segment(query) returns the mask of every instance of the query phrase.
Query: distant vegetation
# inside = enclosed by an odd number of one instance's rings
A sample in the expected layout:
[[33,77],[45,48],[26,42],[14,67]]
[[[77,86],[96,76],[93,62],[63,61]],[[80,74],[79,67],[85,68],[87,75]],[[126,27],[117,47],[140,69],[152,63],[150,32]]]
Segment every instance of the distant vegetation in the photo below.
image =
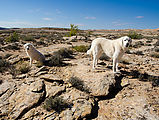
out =
[[87,52],[87,51],[89,47],[85,45],[82,45],[78,46],[74,46],[73,49],[78,52]]
[[137,33],[134,31],[130,31],[128,34],[128,36],[132,39],[142,39],[144,37],[142,35]]

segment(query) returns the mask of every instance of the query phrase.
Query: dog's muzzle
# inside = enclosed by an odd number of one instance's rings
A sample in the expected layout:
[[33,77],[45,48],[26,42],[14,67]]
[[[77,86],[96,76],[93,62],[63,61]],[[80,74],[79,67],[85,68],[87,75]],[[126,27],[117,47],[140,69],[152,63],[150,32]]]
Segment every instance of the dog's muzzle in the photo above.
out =
[[127,42],[126,47],[129,47],[130,44],[128,43]]
[[29,46],[27,46],[26,49],[29,50]]

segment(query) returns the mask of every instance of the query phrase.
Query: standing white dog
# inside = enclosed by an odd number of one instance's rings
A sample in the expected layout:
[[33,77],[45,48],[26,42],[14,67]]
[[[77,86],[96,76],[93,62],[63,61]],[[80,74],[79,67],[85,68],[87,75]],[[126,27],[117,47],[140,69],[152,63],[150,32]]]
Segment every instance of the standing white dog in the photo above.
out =
[[43,64],[45,60],[45,59],[44,55],[34,48],[34,46],[30,43],[26,43],[24,46],[25,49],[28,56],[29,56],[30,60],[30,65],[32,65],[33,60],[39,61],[39,62]]
[[95,69],[95,67],[97,64],[98,60],[102,53],[102,51],[109,57],[113,59],[113,71],[114,73],[119,72],[118,68],[118,64],[126,49],[131,44],[132,40],[127,36],[125,36],[115,40],[111,40],[103,38],[97,38],[92,41],[91,47],[87,52],[87,54],[93,54],[93,69]]

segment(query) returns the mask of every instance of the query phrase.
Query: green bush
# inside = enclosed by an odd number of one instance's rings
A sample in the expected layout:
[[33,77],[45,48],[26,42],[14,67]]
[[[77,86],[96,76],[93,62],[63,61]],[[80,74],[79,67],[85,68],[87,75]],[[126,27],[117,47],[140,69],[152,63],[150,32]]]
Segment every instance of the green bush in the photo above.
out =
[[128,37],[130,37],[132,39],[142,39],[144,37],[142,35],[135,32],[136,31],[132,31],[128,33]]
[[87,52],[87,51],[89,47],[85,45],[82,45],[78,46],[74,46],[73,49],[78,52]]
[[66,37],[69,37],[77,35],[77,33],[79,30],[77,25],[71,24],[70,25],[71,28],[68,36],[67,34]]
[[44,109],[47,109],[45,110],[50,111],[54,110],[59,113],[67,108],[68,108],[72,105],[69,103],[61,97],[50,97],[48,98],[44,101],[44,107],[43,105]]
[[7,37],[5,41],[8,42],[15,42],[19,41],[19,37],[17,33],[15,31],[13,34],[8,37]]

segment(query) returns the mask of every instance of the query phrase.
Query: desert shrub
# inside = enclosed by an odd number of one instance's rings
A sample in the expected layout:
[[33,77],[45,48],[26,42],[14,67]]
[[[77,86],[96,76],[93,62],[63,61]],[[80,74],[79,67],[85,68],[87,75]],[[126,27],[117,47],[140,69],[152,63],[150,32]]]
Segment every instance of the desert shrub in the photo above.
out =
[[136,31],[131,31],[128,33],[128,37],[130,37],[132,39],[142,39],[144,37],[142,35],[135,32]]
[[18,73],[22,73],[22,74],[26,73],[30,71],[30,67],[28,62],[22,61],[21,61],[17,63],[15,67],[17,72]]
[[62,49],[58,50],[56,54],[60,54],[63,58],[72,58],[73,51],[69,49],[65,48],[60,48]]
[[87,51],[89,47],[85,45],[81,45],[79,46],[74,46],[73,49],[74,50],[78,52],[87,52]]
[[99,59],[102,60],[110,61],[109,60],[111,59],[104,53],[103,52]]
[[49,61],[48,59],[45,63],[45,65],[51,66],[49,67],[56,66],[61,66],[63,63],[63,59],[61,55],[55,52],[54,53],[49,59]]
[[19,41],[19,37],[17,33],[15,31],[13,34],[8,37],[7,37],[5,41],[8,42],[15,42]]
[[72,57],[73,51],[66,48],[63,48],[59,50],[54,52],[53,55],[49,58],[50,59],[46,61],[45,64],[51,67],[54,66],[60,66],[64,65],[63,59],[66,58],[74,58]]
[[24,36],[22,39],[25,41],[34,41],[34,40],[33,36],[29,35],[28,36]]
[[69,84],[70,82],[73,88],[74,87],[79,90],[84,92],[89,93],[89,91],[88,87],[85,86],[82,80],[77,77],[72,77],[68,80]]
[[44,101],[44,107],[43,105],[44,109],[48,110],[46,111],[50,111],[54,110],[59,113],[67,108],[69,108],[71,105],[72,104],[67,101],[62,98],[64,97],[54,97],[52,96],[48,98]]
[[5,60],[5,59],[0,56],[0,72],[2,72],[6,71],[9,67],[10,66],[9,62]]
[[153,45],[155,46],[159,46],[159,40]]
[[150,56],[155,58],[159,58],[159,53],[153,52],[155,53],[151,53]]

